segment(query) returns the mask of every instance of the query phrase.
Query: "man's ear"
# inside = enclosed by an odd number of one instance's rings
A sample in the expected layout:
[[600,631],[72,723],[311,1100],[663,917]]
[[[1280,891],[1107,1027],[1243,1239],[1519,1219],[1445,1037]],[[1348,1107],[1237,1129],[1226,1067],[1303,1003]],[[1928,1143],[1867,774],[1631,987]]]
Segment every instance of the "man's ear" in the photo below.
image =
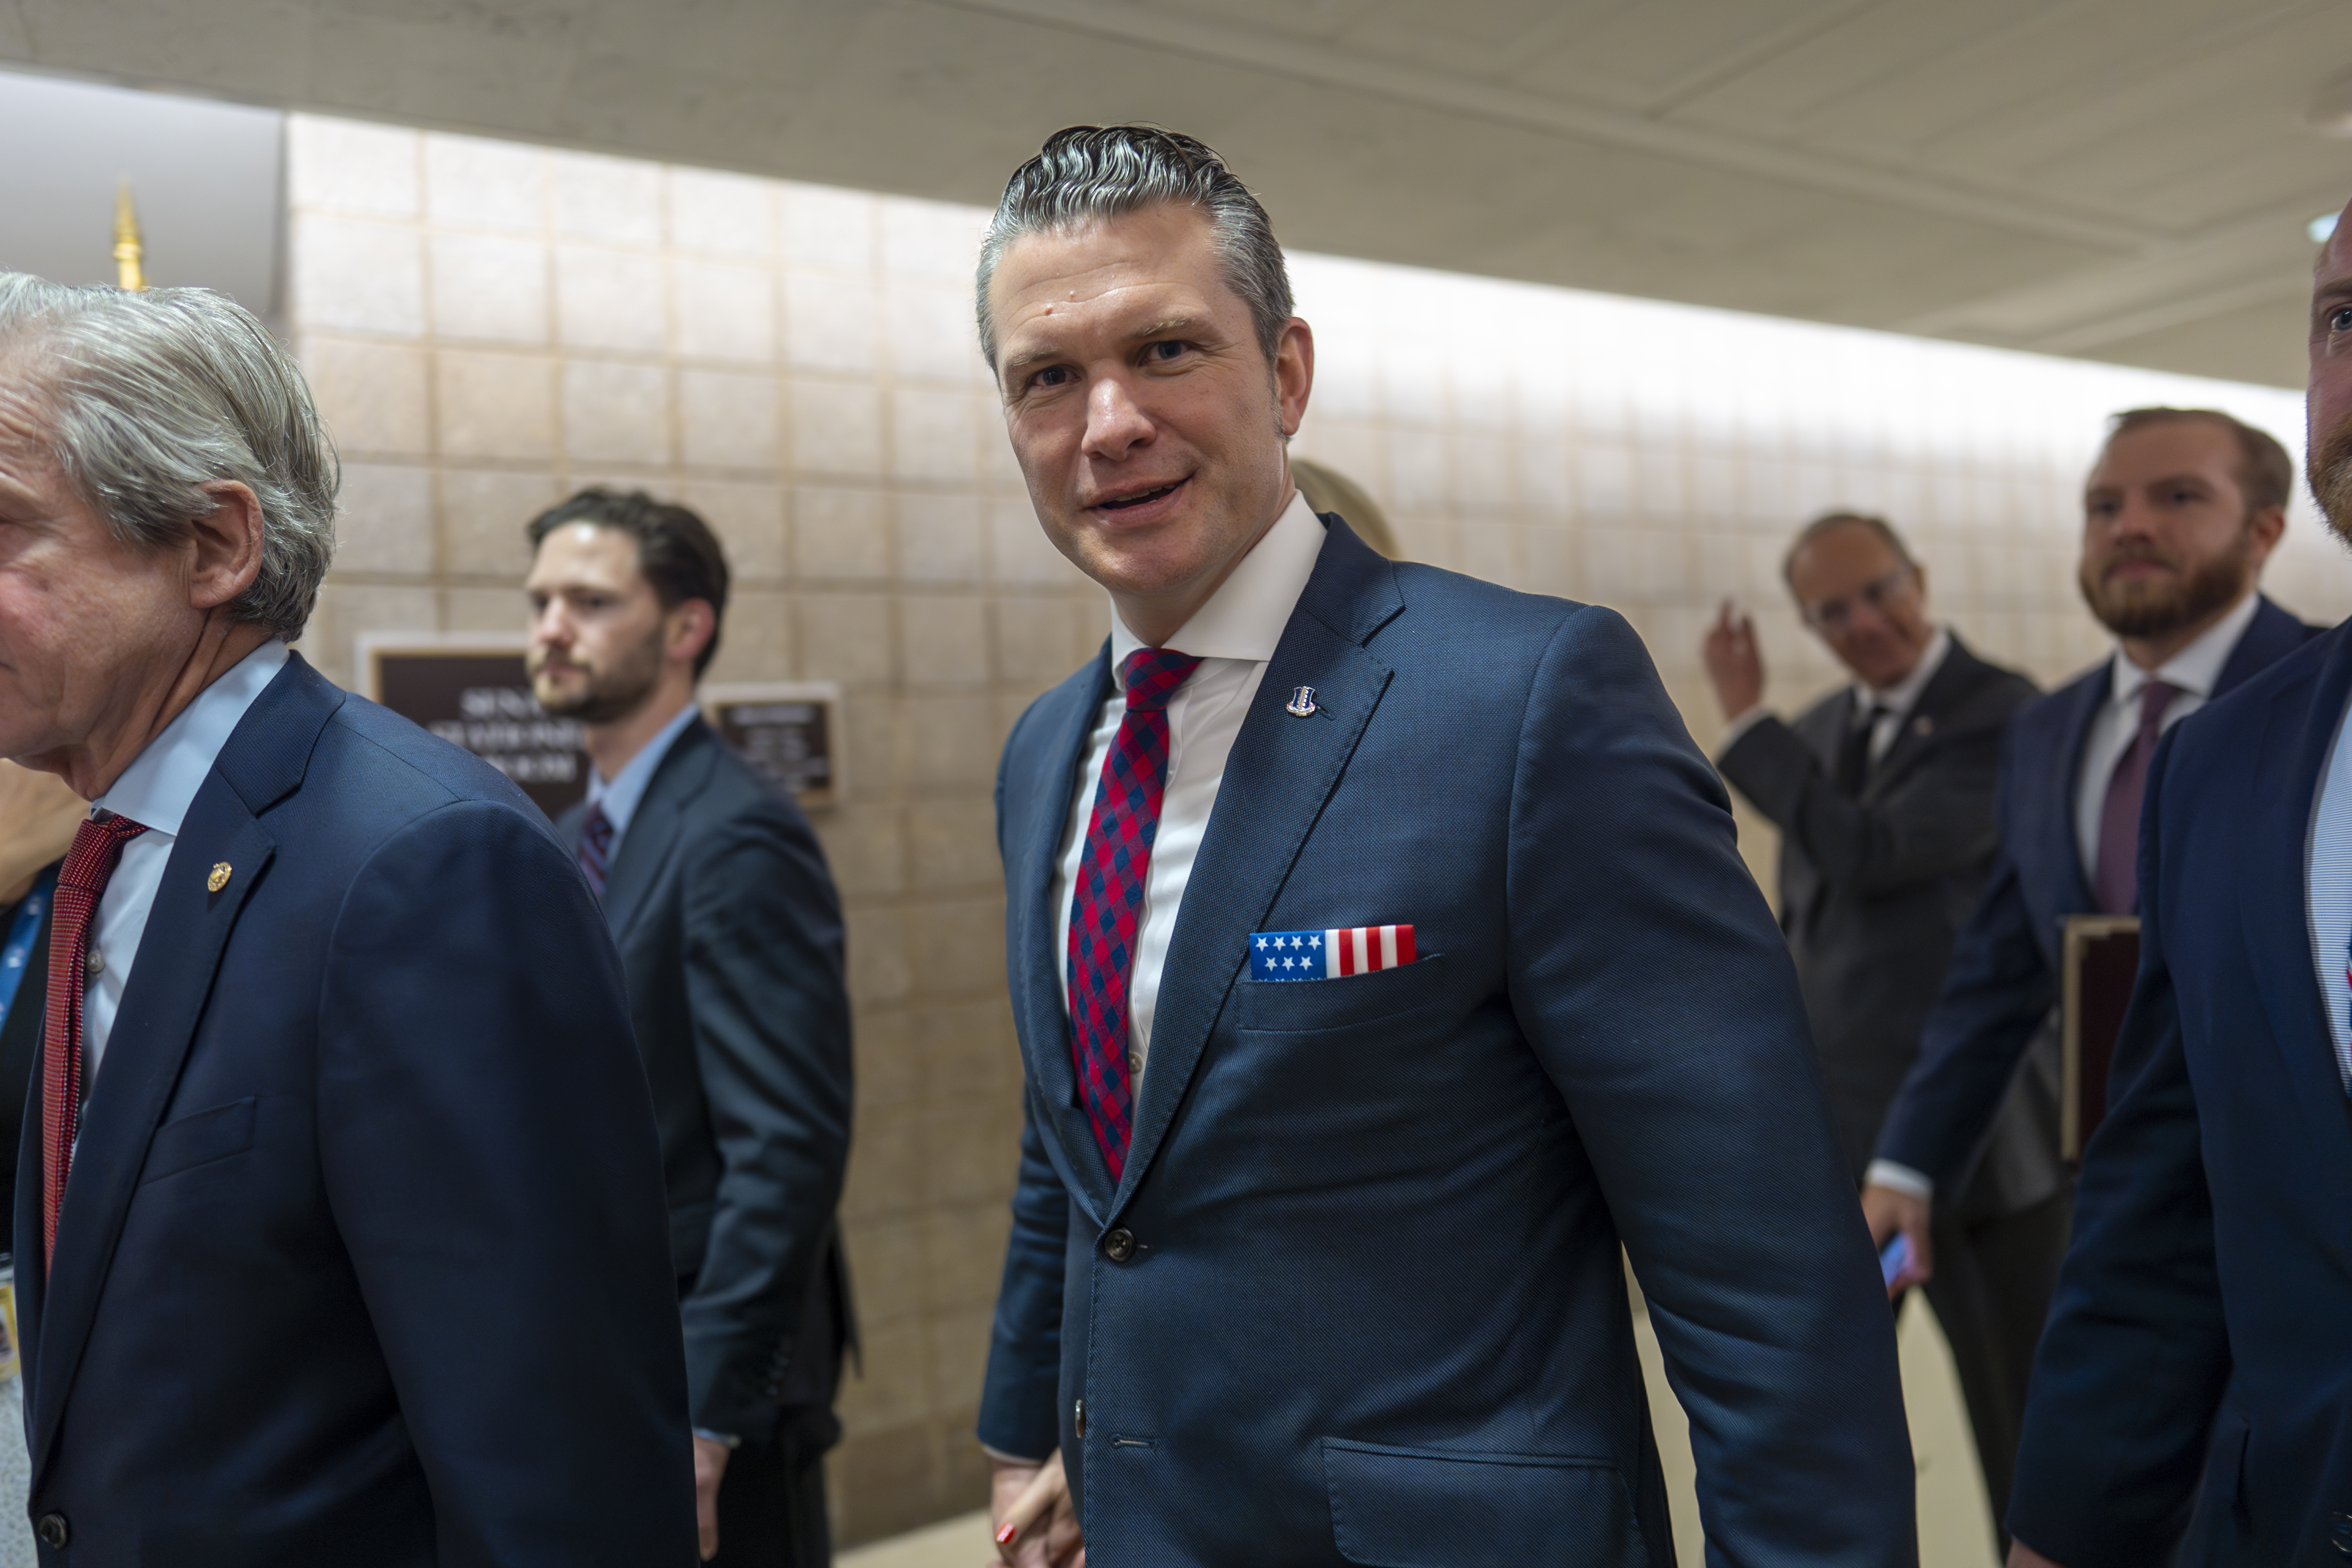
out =
[[207,612],[232,603],[253,585],[260,571],[266,524],[258,499],[247,485],[234,480],[205,483],[201,489],[215,501],[214,510],[191,524],[188,588],[192,607]]
[[706,600],[696,598],[683,601],[666,614],[665,657],[670,660],[691,665],[709,644],[716,633],[718,619],[714,607]]
[[2247,528],[2254,547],[2254,565],[2259,568],[2280,542],[2285,524],[2285,514],[2284,507],[2269,506],[2253,512],[2248,519]]

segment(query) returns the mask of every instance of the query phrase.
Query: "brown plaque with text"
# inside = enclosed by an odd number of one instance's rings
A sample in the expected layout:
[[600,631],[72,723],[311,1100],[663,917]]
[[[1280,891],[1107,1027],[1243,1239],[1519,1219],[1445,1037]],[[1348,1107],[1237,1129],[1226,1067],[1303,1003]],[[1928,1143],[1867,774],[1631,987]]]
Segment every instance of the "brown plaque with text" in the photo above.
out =
[[359,663],[366,695],[436,734],[475,753],[509,777],[551,818],[585,795],[588,770],[576,721],[550,718],[531,696],[521,641],[485,637],[466,640],[370,636],[361,643]]
[[698,693],[704,716],[730,748],[737,752],[774,791],[796,798],[804,806],[830,805],[842,799],[845,783],[841,764],[840,692],[833,683],[715,684]]
[[2139,921],[2134,917],[2076,914],[2065,920],[2063,944],[2062,1041],[2064,1058],[2061,1138],[2063,1158],[2078,1163],[2084,1145],[2105,1115],[2112,1058],[2139,964]]

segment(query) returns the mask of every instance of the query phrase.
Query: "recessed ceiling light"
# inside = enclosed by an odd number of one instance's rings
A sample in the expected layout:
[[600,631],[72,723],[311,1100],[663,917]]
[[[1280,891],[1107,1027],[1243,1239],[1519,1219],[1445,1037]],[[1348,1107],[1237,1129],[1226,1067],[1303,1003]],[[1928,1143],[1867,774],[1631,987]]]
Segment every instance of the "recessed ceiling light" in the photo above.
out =
[[2314,243],[2325,244],[2332,237],[2338,225],[2339,213],[2328,213],[2311,219],[2306,227],[2309,236]]
[[2337,72],[2318,86],[2300,121],[2305,130],[2320,135],[2340,138],[2352,138],[2352,68]]

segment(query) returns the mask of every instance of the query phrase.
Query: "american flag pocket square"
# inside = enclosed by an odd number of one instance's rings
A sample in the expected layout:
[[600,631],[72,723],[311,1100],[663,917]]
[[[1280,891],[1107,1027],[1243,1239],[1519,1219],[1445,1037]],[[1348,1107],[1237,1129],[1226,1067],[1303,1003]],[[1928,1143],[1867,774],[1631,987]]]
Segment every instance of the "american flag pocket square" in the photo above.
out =
[[1248,940],[1252,980],[1277,982],[1333,979],[1397,967],[1415,962],[1414,927],[1410,923],[1297,931],[1268,931],[1251,934]]

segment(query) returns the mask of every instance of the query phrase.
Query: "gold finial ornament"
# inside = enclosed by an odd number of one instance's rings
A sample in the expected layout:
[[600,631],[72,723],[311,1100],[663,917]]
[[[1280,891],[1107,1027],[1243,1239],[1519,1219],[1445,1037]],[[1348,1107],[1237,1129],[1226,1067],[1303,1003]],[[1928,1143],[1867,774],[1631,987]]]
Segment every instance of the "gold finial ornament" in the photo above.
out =
[[129,181],[126,177],[118,185],[112,255],[117,264],[119,287],[124,290],[142,291],[147,288],[142,268],[143,246]]
[[220,862],[213,865],[205,885],[209,893],[217,894],[228,885],[232,875],[232,868],[228,862]]

